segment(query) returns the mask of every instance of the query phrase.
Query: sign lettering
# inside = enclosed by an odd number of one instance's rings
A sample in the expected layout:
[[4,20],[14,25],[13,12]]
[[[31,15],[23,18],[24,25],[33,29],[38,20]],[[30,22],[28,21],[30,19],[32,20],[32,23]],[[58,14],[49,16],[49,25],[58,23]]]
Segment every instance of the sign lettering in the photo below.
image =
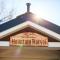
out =
[[41,35],[37,33],[31,32],[24,32],[19,34],[18,34],[10,37],[10,45],[13,46],[23,45],[24,46],[42,46],[40,47],[44,46],[48,46],[48,37]]

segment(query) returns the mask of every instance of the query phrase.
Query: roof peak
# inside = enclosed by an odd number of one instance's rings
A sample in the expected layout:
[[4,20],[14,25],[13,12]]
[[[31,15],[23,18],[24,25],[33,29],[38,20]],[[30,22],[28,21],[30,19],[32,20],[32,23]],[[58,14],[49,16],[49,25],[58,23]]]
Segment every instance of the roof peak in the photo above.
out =
[[30,11],[30,7],[31,3],[26,3],[27,7],[27,13],[31,12]]

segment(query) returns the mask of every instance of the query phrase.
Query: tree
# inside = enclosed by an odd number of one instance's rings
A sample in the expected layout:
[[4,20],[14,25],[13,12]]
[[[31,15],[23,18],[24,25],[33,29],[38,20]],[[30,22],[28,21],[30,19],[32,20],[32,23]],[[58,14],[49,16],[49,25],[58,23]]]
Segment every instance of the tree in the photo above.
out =
[[4,23],[12,19],[14,14],[14,8],[12,7],[10,11],[9,11],[7,15],[4,14],[7,13],[5,6],[5,2],[6,1],[2,0],[0,2],[0,8],[1,6],[0,11],[0,24]]

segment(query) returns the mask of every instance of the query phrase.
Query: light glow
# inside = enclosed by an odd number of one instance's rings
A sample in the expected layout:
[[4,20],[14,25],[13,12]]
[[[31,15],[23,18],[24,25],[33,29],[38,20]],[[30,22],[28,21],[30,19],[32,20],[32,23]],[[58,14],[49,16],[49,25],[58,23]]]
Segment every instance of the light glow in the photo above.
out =
[[14,57],[20,57],[21,56],[22,48],[21,47],[17,47],[17,48],[14,52]]
[[42,19],[39,14],[35,14],[33,18],[34,21],[39,24],[39,22],[43,21],[42,20]]
[[42,12],[34,8],[30,8],[32,9],[31,12],[32,10],[34,14],[33,21],[34,19],[36,23],[37,23],[41,22],[44,15]]

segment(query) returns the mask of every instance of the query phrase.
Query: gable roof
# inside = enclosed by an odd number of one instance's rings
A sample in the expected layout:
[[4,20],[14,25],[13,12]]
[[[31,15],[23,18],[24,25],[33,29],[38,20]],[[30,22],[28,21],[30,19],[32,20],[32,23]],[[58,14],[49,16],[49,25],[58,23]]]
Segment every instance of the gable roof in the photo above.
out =
[[40,31],[41,32],[59,41],[60,41],[60,35],[52,31],[41,26],[29,21],[27,21],[23,23],[9,29],[0,33],[0,39],[6,36],[16,32],[29,26],[35,29],[36,30]]
[[30,13],[26,13],[19,16],[14,19],[12,19],[12,20],[0,25],[0,32],[2,32],[8,29],[20,24],[26,21],[31,21],[41,26],[51,30],[59,34],[60,34],[60,26],[58,26],[46,20],[42,19],[41,18],[41,22],[40,19],[38,23],[36,21],[39,19],[34,19],[35,15],[33,13],[29,12]]

